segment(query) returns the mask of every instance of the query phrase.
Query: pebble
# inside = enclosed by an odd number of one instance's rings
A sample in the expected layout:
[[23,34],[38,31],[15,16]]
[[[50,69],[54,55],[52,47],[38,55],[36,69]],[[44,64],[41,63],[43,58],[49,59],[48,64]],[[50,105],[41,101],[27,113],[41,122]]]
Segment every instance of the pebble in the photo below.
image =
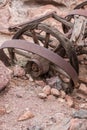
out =
[[21,66],[17,65],[15,65],[13,69],[13,75],[16,77],[20,77],[25,76],[25,71]]
[[5,113],[6,115],[6,109],[4,107],[0,107],[0,116],[4,115]]
[[45,95],[50,95],[51,93],[51,87],[48,85],[47,85],[43,88],[42,92],[43,90],[43,93],[47,94]]
[[81,91],[86,94],[87,94],[87,86],[85,84],[81,83],[79,89]]
[[73,114],[74,119],[75,118],[86,119],[87,119],[87,110],[83,109],[81,109],[79,110]]
[[63,82],[68,83],[69,83],[70,79],[66,77],[65,77],[62,75],[60,75],[60,76],[63,81]]
[[62,103],[66,102],[65,101],[64,99],[60,98],[58,98],[58,101]]
[[57,89],[53,88],[51,90],[51,94],[54,96],[59,97],[60,95],[60,93]]
[[87,130],[87,120],[85,119],[81,120],[83,119],[79,119],[75,118],[77,119],[72,119],[70,122],[70,126],[68,130]]
[[39,98],[44,99],[48,98],[46,97],[48,96],[44,93],[40,93],[38,94]]
[[63,98],[64,99],[66,95],[66,94],[62,89],[60,92],[61,98]]
[[44,87],[46,84],[43,80],[35,80],[35,83],[40,86]]
[[27,111],[23,113],[18,119],[18,121],[22,121],[33,118],[34,116],[34,115],[31,111]]
[[74,107],[74,103],[73,98],[68,95],[66,95],[65,100],[66,100],[69,107]]
[[61,90],[62,88],[62,83],[59,77],[57,76],[52,77],[47,79],[46,80],[48,84],[49,85],[54,88],[58,88],[56,89]]
[[35,81],[34,80],[30,74],[26,74],[26,76],[29,80],[31,82]]
[[81,108],[87,109],[87,103],[83,103],[78,106]]
[[56,97],[52,95],[48,95],[47,99],[51,101],[55,101]]

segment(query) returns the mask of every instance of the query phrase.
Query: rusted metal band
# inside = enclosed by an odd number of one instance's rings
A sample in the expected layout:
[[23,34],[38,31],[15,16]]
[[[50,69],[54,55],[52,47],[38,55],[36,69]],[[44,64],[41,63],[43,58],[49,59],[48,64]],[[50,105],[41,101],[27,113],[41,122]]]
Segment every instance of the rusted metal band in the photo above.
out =
[[67,15],[69,16],[74,15],[78,15],[82,16],[87,17],[87,10],[80,9],[76,9],[72,11]]
[[43,21],[47,19],[48,18],[52,17],[55,12],[56,14],[56,11],[51,11],[53,12],[50,12],[42,16],[35,18],[32,20],[19,24],[11,26],[8,28],[10,31],[16,30],[18,28],[22,27],[26,25],[30,25],[32,23],[38,23]]
[[78,9],[83,8],[86,4],[87,6],[87,1],[85,1],[77,5],[74,9]]
[[61,57],[57,54],[53,52],[48,49],[42,47],[33,43],[28,42],[24,40],[8,40],[10,41],[6,41],[1,45],[0,49],[9,48],[15,48],[20,49],[34,53],[41,56],[42,57],[48,60],[58,66],[66,72],[72,79],[74,83],[75,85],[78,79],[78,76],[75,70],[70,64],[70,63],[67,62]]

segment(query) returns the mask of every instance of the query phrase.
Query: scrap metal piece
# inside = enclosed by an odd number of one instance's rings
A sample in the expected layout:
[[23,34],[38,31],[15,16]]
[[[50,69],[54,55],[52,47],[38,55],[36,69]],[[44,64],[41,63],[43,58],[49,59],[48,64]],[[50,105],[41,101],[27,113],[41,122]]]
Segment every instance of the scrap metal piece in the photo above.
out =
[[6,66],[10,66],[10,60],[8,56],[7,56],[3,50],[2,48],[0,51],[0,59]]
[[78,15],[82,16],[87,17],[87,10],[81,9],[76,9],[72,11],[66,16],[68,17],[69,15],[72,19],[73,15]]
[[74,9],[78,9],[83,8],[85,8],[83,7],[87,5],[87,1],[85,1],[77,5]]
[[47,73],[49,70],[49,61],[44,58],[41,57],[41,56],[34,54],[33,54],[31,58],[32,59],[28,59],[30,60],[28,61],[25,67],[26,73],[30,73],[33,77],[38,77],[42,75]]
[[24,40],[8,40],[10,41],[6,41],[1,45],[0,49],[9,48],[16,48],[31,52],[41,56],[42,57],[48,60],[58,66],[66,72],[72,79],[74,84],[76,84],[78,79],[78,76],[75,70],[70,64],[70,63],[67,62],[61,57],[57,54],[51,51],[50,50],[37,45],[26,41]]

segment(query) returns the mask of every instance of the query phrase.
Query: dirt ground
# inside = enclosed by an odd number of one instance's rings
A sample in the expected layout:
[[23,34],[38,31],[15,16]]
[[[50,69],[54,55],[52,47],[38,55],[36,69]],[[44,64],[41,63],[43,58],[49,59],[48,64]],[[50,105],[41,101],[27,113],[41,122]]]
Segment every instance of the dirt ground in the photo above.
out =
[[[74,102],[74,106],[70,107],[67,103],[65,99],[61,98],[57,98],[54,96],[49,96],[45,99],[41,99],[38,97],[38,93],[42,92],[43,86],[39,84],[38,84],[33,80],[27,79],[24,77],[21,78],[13,77],[10,83],[4,91],[0,93],[0,112],[2,108],[2,113],[4,110],[4,114],[0,114],[0,130],[68,130],[70,126],[70,122],[73,117],[72,116],[76,111],[80,109],[84,109],[87,110],[87,94],[81,93],[76,88],[73,92],[70,96],[71,96]],[[54,10],[54,9],[58,10],[60,14],[65,15],[70,9],[70,7],[64,7],[58,6],[60,7],[53,7],[51,4],[48,10],[48,7],[48,5],[40,5],[35,3],[27,3],[23,6],[23,1],[18,1],[14,0],[9,4],[11,4],[9,8],[7,5],[6,9],[9,9],[10,13],[10,17],[9,24],[4,25],[5,27],[5,32],[4,34],[1,28],[0,33],[1,31],[0,38],[0,43],[1,45],[4,41],[12,38],[12,34],[9,34],[6,28],[10,25],[17,23],[23,22],[27,17],[26,21],[30,19],[35,16],[35,12],[37,9],[37,14],[41,14],[43,12],[41,12],[44,8],[46,6],[46,11],[49,10]],[[87,65],[80,65],[80,82],[78,83],[84,83],[82,79],[83,78],[87,79],[87,69]],[[28,111],[29,111],[34,115],[31,119],[27,119],[23,121],[18,120],[20,116],[27,112]],[[75,6],[74,5],[73,3],[71,7]],[[85,85],[87,86],[87,80]]]

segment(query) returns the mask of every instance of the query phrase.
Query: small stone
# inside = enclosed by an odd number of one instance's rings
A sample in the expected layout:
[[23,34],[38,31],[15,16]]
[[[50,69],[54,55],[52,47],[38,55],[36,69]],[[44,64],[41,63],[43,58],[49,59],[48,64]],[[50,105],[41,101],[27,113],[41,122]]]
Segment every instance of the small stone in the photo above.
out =
[[81,108],[87,109],[87,103],[83,103],[78,106]]
[[79,109],[81,110],[76,111],[73,115],[74,118],[87,119],[87,110],[83,109]]
[[18,119],[18,121],[22,121],[33,118],[34,116],[34,114],[32,112],[28,111],[24,112]]
[[48,96],[44,93],[40,93],[38,94],[39,98],[44,99],[48,98],[46,97]]
[[20,94],[16,94],[17,98],[22,98],[23,96],[21,93]]
[[87,120],[85,119],[81,120],[83,119],[79,119],[75,118],[77,119],[72,119],[70,122],[70,126],[68,130],[87,130]]
[[46,85],[44,81],[42,80],[35,80],[35,83],[40,86],[44,87]]
[[10,105],[9,104],[5,104],[6,114],[8,114],[12,112],[12,109]]
[[60,92],[61,98],[63,98],[64,99],[66,95],[66,94],[62,89]]
[[49,85],[54,88],[58,88],[56,89],[60,90],[62,89],[62,84],[61,79],[57,76],[56,76],[46,79],[48,85]]
[[78,89],[80,85],[78,82],[75,86],[75,88],[77,88]]
[[29,80],[31,82],[35,81],[34,80],[30,74],[26,74],[26,76]]
[[66,102],[65,101],[64,99],[60,98],[58,98],[58,101],[62,103]]
[[87,86],[85,84],[81,83],[79,89],[81,91],[86,94],[87,94]]
[[[86,83],[87,85],[87,78],[86,73],[85,75],[86,70],[80,73],[82,74],[79,76],[79,80],[82,82]],[[84,76],[81,75],[85,74],[84,75]]]
[[31,82],[35,81],[34,80],[30,75],[29,80]]
[[87,61],[84,61],[85,65],[87,65]]
[[48,85],[46,85],[43,89],[43,93],[47,94],[45,95],[50,95],[51,93],[51,87]]
[[59,97],[60,95],[60,93],[57,89],[53,88],[51,90],[51,94],[54,96]]
[[74,103],[73,98],[68,95],[66,95],[65,100],[66,100],[68,105],[70,106],[68,107],[74,107]]
[[25,76],[25,70],[21,67],[19,65],[15,65],[13,69],[13,73],[14,77],[20,77]]
[[60,76],[63,81],[63,82],[68,83],[69,83],[70,79],[67,77],[62,76],[64,75],[60,75]]
[[52,95],[48,95],[47,99],[51,101],[53,101],[57,98],[56,97]]
[[6,115],[6,109],[4,107],[0,107],[0,116],[4,115],[5,113]]

